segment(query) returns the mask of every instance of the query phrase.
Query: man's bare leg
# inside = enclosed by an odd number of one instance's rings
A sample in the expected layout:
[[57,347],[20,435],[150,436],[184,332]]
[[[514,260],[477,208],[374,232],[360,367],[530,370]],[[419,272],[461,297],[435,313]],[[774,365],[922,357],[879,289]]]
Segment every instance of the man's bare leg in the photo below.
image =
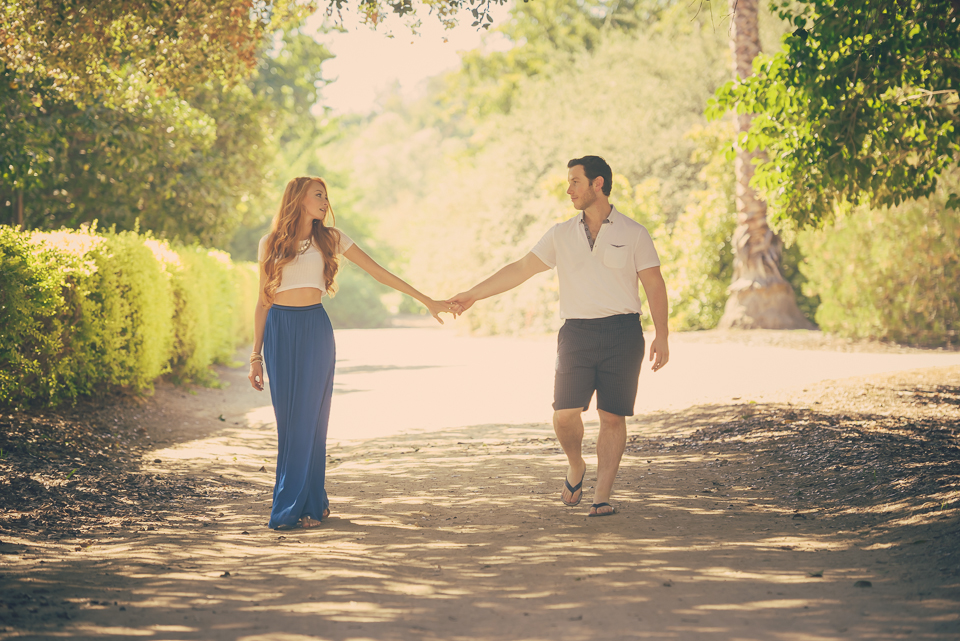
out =
[[[586,463],[582,456],[582,442],[584,434],[584,427],[581,417],[582,410],[577,408],[554,411],[553,422],[556,435],[561,446],[568,459],[567,482],[574,487],[583,479],[586,468]],[[572,503],[576,501],[578,496],[582,496],[582,487],[575,493],[571,493],[565,487],[562,494],[563,502]]]
[[[626,426],[625,417],[598,410],[600,422],[600,426],[597,441],[598,470],[594,500],[594,504],[608,503],[611,495],[612,489],[626,445]],[[601,515],[611,512],[614,508],[605,506],[597,510]]]

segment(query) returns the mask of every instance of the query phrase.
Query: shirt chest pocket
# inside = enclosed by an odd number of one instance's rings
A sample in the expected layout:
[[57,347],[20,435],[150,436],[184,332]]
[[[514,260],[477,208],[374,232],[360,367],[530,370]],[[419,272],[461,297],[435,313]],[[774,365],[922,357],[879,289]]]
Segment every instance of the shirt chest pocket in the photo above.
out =
[[626,264],[628,256],[627,246],[622,246],[610,245],[605,248],[603,259],[603,264],[607,267],[613,269],[622,269]]

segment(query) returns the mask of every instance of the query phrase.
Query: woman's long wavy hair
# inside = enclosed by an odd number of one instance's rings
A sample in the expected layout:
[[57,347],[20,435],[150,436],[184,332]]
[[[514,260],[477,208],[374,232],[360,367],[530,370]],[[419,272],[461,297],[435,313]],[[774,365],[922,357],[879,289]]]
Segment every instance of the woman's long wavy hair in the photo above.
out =
[[325,220],[314,220],[311,235],[313,243],[319,248],[324,260],[324,280],[327,293],[332,297],[336,291],[335,278],[339,268],[338,250],[340,241],[339,231],[333,229],[334,219],[333,208],[329,201],[329,193],[325,181],[319,177],[296,177],[289,181],[285,189],[279,209],[273,221],[270,234],[267,240],[263,256],[263,260],[266,279],[264,294],[267,302],[272,304],[281,281],[282,268],[293,261],[299,254],[297,235],[303,214],[301,204],[308,190],[314,182],[320,183],[328,195],[328,206]]

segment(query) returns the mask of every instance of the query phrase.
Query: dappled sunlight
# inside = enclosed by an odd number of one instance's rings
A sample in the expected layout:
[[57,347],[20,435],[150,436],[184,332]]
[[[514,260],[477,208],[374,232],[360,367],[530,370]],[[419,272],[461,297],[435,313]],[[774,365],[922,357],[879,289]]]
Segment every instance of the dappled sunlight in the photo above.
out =
[[770,600],[750,602],[737,604],[709,605],[697,606],[695,610],[727,610],[752,611],[776,609],[794,609],[800,607],[807,607],[821,605],[836,604],[836,601],[832,601],[812,599],[781,599],[777,600]]
[[[123,557],[138,560],[113,571],[136,585],[130,611],[182,611],[189,620],[175,632],[187,638],[203,638],[196,630],[233,629],[247,634],[261,617],[283,616],[289,629],[333,639],[355,639],[355,632],[339,626],[360,625],[371,638],[392,638],[386,630],[415,621],[428,627],[437,625],[442,603],[457,604],[455,616],[471,627],[471,638],[485,638],[484,611],[535,619],[554,639],[561,622],[584,621],[594,607],[590,590],[603,585],[608,607],[633,608],[642,620],[651,610],[673,612],[678,622],[665,630],[680,639],[695,630],[697,635],[726,640],[730,623],[723,618],[749,613],[756,623],[776,627],[784,612],[803,617],[812,635],[832,633],[810,615],[849,600],[838,595],[865,573],[857,564],[845,566],[849,544],[791,531],[796,524],[789,518],[773,529],[769,507],[739,505],[735,523],[726,523],[722,539],[713,533],[712,521],[729,521],[728,510],[694,505],[697,498],[678,487],[671,492],[641,489],[653,471],[701,469],[717,456],[644,453],[624,458],[621,514],[612,519],[586,519],[584,509],[564,509],[557,500],[564,461],[540,424],[506,434],[484,428],[485,438],[471,438],[473,428],[432,433],[429,443],[385,440],[345,448],[327,475],[334,515],[316,530],[270,531],[251,519],[246,498],[216,502],[207,513],[216,526],[195,539],[159,528],[148,536],[89,548],[84,554],[101,562]],[[228,427],[229,439],[212,438],[199,448],[250,460],[269,455],[270,440],[254,430]],[[788,570],[774,559],[782,555],[817,555]],[[256,474],[250,465],[233,470],[245,483]],[[504,509],[516,512],[508,522],[497,523]],[[656,531],[664,520],[674,523],[673,530]],[[233,624],[218,619],[223,611],[232,612]],[[160,638],[161,630],[144,631],[146,636]],[[569,638],[590,638],[586,630]],[[692,479],[694,492],[705,483]]]
[[272,405],[260,406],[250,410],[245,414],[244,419],[246,424],[251,427],[261,427],[275,425],[275,417]]
[[116,626],[95,626],[83,624],[77,627],[74,633],[62,636],[74,637],[78,635],[87,635],[100,637],[139,638],[150,637],[155,636],[155,632],[151,630]]
[[[882,452],[885,441],[840,437],[843,448],[818,450],[809,430],[823,430],[823,439],[865,430],[895,439],[901,449],[933,436],[901,423],[832,414],[827,408],[770,403],[705,405],[678,412],[652,412],[629,419],[629,441],[613,499],[621,513],[609,518],[586,518],[596,482],[596,426],[590,413],[584,447],[588,464],[582,505],[567,509],[558,500],[567,463],[548,422],[490,423],[397,433],[366,439],[331,439],[326,478],[333,513],[320,527],[279,532],[267,529],[276,454],[272,409],[259,405],[264,396],[250,395],[250,403],[231,412],[197,403],[195,419],[143,456],[145,475],[189,477],[194,496],[138,521],[111,521],[81,544],[53,543],[43,557],[30,559],[29,579],[14,578],[14,589],[61,592],[73,610],[63,629],[79,635],[159,639],[275,639],[318,638],[339,641],[358,639],[504,640],[503,628],[538,631],[522,639],[593,640],[602,628],[604,638],[791,640],[856,638],[895,639],[900,630],[937,617],[952,626],[949,593],[925,595],[922,607],[886,599],[904,570],[892,571],[895,556],[926,552],[934,519],[957,517],[957,505],[933,506],[905,495],[851,503],[847,489],[862,491],[877,465],[870,447]],[[893,493],[929,470],[918,457],[878,490]],[[805,466],[822,465],[826,462],[851,478],[820,473],[816,486],[804,477]],[[925,495],[950,496],[959,488],[942,484]],[[355,375],[379,376],[391,370],[369,370]],[[90,583],[89,578],[107,575],[111,583]],[[901,539],[883,538],[895,526]],[[272,632],[281,620],[284,634]]]
[[[305,635],[282,632],[273,632],[273,633],[249,635],[245,635],[237,638],[237,641],[316,641],[318,637],[315,635]],[[345,641],[375,641],[367,637],[356,636],[350,637]]]
[[[71,254],[77,257],[83,257],[104,241],[103,237],[90,233],[88,227],[82,227],[78,230],[63,229],[49,232],[35,231],[30,234],[28,240],[29,244],[51,247]],[[154,246],[150,246],[151,250],[160,243],[153,241]]]

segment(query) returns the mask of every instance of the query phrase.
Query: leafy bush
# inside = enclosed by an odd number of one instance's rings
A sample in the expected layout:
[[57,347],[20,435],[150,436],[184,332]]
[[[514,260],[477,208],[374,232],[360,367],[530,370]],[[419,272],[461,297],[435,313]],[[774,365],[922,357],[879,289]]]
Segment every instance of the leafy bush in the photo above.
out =
[[151,389],[155,378],[171,370],[180,380],[213,381],[207,370],[208,364],[228,361],[239,341],[251,341],[253,300],[256,294],[255,266],[233,264],[225,253],[192,247],[174,250],[165,242],[131,232],[99,233],[90,230],[25,233],[0,225],[0,375],[0,406],[55,405],[89,395],[120,389],[140,392]]
[[62,323],[59,316],[64,307],[62,292],[63,278],[57,267],[53,251],[39,250],[29,242],[29,237],[3,225],[0,229],[0,345],[0,399],[11,399],[22,395],[24,389],[30,389],[30,396],[46,400],[57,396],[56,376],[50,371],[52,362],[61,351],[61,339]]
[[237,343],[236,339],[242,316],[252,315],[253,304],[247,309],[241,308],[238,278],[227,254],[197,246],[190,246],[179,249],[180,263],[171,270],[176,312],[174,317],[175,335],[171,365],[175,378],[182,381],[195,381],[208,384],[213,381],[208,369],[208,364],[229,362]]
[[57,398],[73,398],[94,393],[97,389],[119,387],[141,390],[149,388],[153,380],[167,370],[167,362],[172,336],[172,302],[169,285],[152,253],[141,237],[133,233],[96,235],[86,229],[78,231],[33,232],[28,241],[37,248],[35,257],[47,260],[62,278],[59,283],[63,304],[58,312],[60,349],[50,360],[44,377],[51,392],[43,395],[51,403]]
[[945,207],[948,191],[957,189],[960,177],[955,173],[943,179],[934,198],[909,202],[895,208],[880,209],[856,208],[839,216],[833,224],[821,231],[800,232],[799,243],[806,258],[799,268],[809,280],[806,287],[809,293],[818,293],[822,301],[815,318],[821,328],[844,336],[885,340],[928,346],[956,344],[960,321],[960,213]]
[[105,233],[103,242],[96,245],[91,254],[97,268],[91,276],[88,298],[96,303],[95,316],[84,318],[82,322],[99,324],[95,348],[99,356],[98,368],[105,374],[101,377],[107,385],[138,390],[149,389],[154,379],[167,371],[173,331],[171,320],[173,309],[169,284],[152,252],[144,243],[142,237],[133,232]]

